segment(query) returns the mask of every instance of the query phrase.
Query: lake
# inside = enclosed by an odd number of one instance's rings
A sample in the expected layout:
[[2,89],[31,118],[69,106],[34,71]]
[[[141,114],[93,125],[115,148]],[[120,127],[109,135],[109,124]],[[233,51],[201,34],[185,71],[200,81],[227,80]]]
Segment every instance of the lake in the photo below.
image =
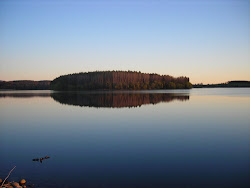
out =
[[[64,92],[42,91],[0,91],[0,178],[4,179],[12,168],[16,166],[9,179],[18,181],[23,178],[39,187],[55,188],[60,187],[119,188],[167,188],[200,187],[204,188],[241,187],[250,187],[250,88],[202,88],[187,90],[169,90],[98,92]],[[51,158],[38,162],[31,159],[48,156]]]

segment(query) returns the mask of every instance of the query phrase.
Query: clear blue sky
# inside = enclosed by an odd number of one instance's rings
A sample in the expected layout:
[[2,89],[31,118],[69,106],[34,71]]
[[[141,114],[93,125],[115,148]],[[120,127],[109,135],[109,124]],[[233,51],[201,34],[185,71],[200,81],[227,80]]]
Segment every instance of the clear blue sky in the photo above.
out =
[[68,1],[42,0],[35,0],[31,1],[25,0],[1,0],[0,8],[0,80],[8,80],[27,79],[38,80],[53,79],[61,75],[70,73],[100,70],[133,70],[150,73],[168,74],[175,76],[189,76],[192,83],[218,83],[230,80],[250,80],[250,40],[249,36],[250,32],[250,1],[246,0],[147,0],[89,0],[85,1],[75,0]]

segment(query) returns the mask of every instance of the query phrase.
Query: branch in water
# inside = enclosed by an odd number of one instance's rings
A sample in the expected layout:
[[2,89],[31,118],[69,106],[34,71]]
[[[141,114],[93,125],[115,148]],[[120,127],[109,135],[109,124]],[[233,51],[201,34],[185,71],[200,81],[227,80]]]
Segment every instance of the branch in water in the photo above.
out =
[[16,167],[15,165],[14,168],[10,171],[8,175],[4,180],[1,186],[3,186],[6,180],[7,180],[11,173]]

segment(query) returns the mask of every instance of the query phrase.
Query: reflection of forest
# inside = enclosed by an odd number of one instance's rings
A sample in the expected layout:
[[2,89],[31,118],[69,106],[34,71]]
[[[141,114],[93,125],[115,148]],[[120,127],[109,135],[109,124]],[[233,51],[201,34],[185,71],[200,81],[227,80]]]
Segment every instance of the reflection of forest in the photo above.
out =
[[49,93],[0,93],[0,98],[8,97],[17,98],[23,98],[38,97],[50,97],[51,94]]
[[153,93],[155,94],[149,93],[112,93],[94,94],[72,93],[52,93],[51,95],[54,100],[60,102],[58,103],[65,104],[78,106],[99,107],[108,107],[112,108],[131,107],[137,107],[146,104],[155,104],[161,102],[170,102],[174,100],[184,101],[189,100],[189,96],[177,94],[157,93]]

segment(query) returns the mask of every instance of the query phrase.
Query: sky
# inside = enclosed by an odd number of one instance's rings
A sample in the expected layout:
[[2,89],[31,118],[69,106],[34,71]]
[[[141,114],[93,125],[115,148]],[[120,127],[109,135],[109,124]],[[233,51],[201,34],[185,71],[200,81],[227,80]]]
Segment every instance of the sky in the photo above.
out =
[[157,73],[162,75],[183,76],[189,76],[191,83],[221,83],[233,80],[250,80],[250,59],[249,55],[250,49],[250,0],[244,0],[109,0],[60,0],[0,0],[0,80],[10,81],[15,80],[52,80],[61,75],[80,72],[114,70],[130,70],[148,73]]

